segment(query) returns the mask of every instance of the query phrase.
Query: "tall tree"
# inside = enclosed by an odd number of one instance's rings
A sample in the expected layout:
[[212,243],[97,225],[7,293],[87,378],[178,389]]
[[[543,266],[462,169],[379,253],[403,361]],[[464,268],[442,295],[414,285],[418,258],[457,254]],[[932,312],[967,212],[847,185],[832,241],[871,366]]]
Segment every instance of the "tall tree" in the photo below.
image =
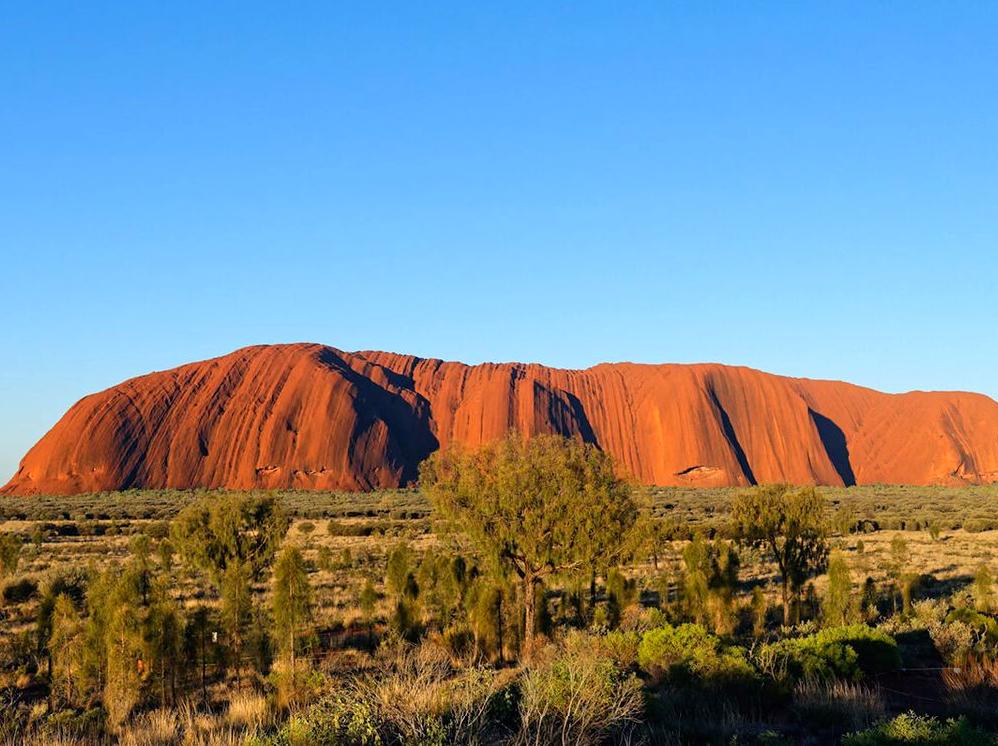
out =
[[809,574],[821,568],[827,557],[827,523],[825,517],[825,500],[812,488],[794,488],[787,485],[766,485],[742,492],[734,500],[731,513],[735,534],[740,540],[765,547],[771,553],[780,573],[782,583],[783,623],[789,626],[797,620],[801,590]]
[[169,539],[164,538],[158,541],[157,550],[159,557],[159,563],[161,571],[168,573],[172,571],[173,567],[173,559],[175,551],[174,546]]
[[740,568],[740,558],[733,544],[718,538],[712,545],[710,553],[711,560],[710,571],[708,604],[715,634],[728,634],[733,631],[736,622],[734,600],[737,588]]
[[822,601],[822,611],[823,621],[826,626],[837,626],[847,624],[854,615],[854,609],[851,573],[844,553],[840,550],[833,550],[830,555],[828,563],[828,588]]
[[358,605],[360,609],[365,623],[368,629],[368,637],[370,638],[373,633],[374,615],[376,606],[378,599],[378,594],[371,580],[368,578],[362,588],[358,596]]
[[12,574],[16,572],[18,566],[23,545],[23,541],[17,534],[9,533],[0,533],[0,577]]
[[630,485],[617,475],[611,456],[580,440],[542,434],[526,440],[513,432],[504,439],[470,452],[455,446],[437,451],[420,468],[420,483],[438,510],[465,530],[484,555],[519,578],[524,604],[524,642],[528,655],[535,635],[536,592],[552,575],[574,573],[610,563],[629,547],[630,532],[639,514]]
[[129,550],[132,556],[131,563],[134,568],[138,582],[142,605],[146,606],[149,602],[149,597],[152,581],[152,569],[150,561],[151,551],[151,545],[149,537],[144,534],[136,534],[129,540]]
[[60,702],[72,707],[81,704],[81,692],[77,680],[81,674],[84,637],[84,626],[81,618],[69,596],[61,593],[55,597],[51,617],[51,633],[48,646],[51,651],[50,666],[51,691]]
[[296,668],[297,653],[310,634],[313,614],[312,593],[305,562],[300,550],[293,546],[288,546],[280,554],[274,568],[273,591],[273,611],[276,637],[282,653],[288,661],[293,676]]
[[[269,567],[287,532],[290,522],[273,497],[263,497],[244,495],[229,495],[221,498],[204,499],[187,507],[175,518],[171,531],[173,544],[187,565],[205,572],[221,596],[222,606],[221,621],[226,634],[229,659],[235,663],[237,678],[242,681],[242,662],[246,656],[250,625],[254,615],[254,605],[251,589],[252,583],[261,579],[265,569]],[[204,644],[200,646],[203,660]],[[205,665],[202,659],[202,675]]]
[[396,599],[411,599],[416,597],[419,591],[414,573],[415,554],[408,544],[400,541],[388,554],[386,568],[385,582],[388,593]]
[[247,564],[232,563],[225,570],[220,591],[221,599],[221,620],[226,639],[231,662],[235,668],[238,684],[242,684],[243,661],[246,656],[249,631],[253,618],[254,607],[252,593],[252,582]]
[[994,605],[994,577],[990,569],[987,564],[982,563],[977,570],[974,577],[972,589],[972,593],[976,609],[981,612],[990,613]]
[[683,563],[682,586],[682,597],[686,615],[696,623],[703,624],[706,620],[708,608],[709,576],[709,546],[700,533],[696,533],[691,541],[683,548],[682,555]]
[[652,562],[654,570],[658,573],[663,546],[668,540],[675,528],[674,522],[653,515],[650,508],[650,501],[646,500],[646,504],[641,511],[633,533],[635,542],[634,553],[636,557],[645,557]]
[[109,722],[114,729],[120,727],[141,700],[143,685],[149,674],[146,640],[148,609],[142,602],[143,581],[141,566],[134,559],[123,566],[112,566],[105,570],[89,584],[86,599],[88,613],[84,651],[84,663],[81,681],[100,691]]
[[164,591],[157,593],[157,601],[150,607],[146,627],[146,638],[150,676],[159,679],[159,695],[161,707],[166,707],[168,700],[176,703],[177,674],[181,659],[183,621],[177,603]]
[[476,646],[482,655],[488,659],[503,661],[505,640],[503,620],[504,604],[504,593],[501,585],[482,577],[475,584],[472,590],[468,613],[469,620],[476,642]]
[[751,598],[750,607],[752,622],[752,633],[757,638],[761,637],[765,632],[767,618],[768,606],[765,594],[760,586],[755,586],[753,590]]
[[40,586],[40,597],[36,617],[36,638],[38,654],[46,658],[48,674],[51,680],[53,673],[53,659],[58,643],[52,641],[55,609],[60,596],[64,596],[72,604],[82,604],[89,578],[85,571],[76,568],[71,570],[48,574]]
[[203,705],[208,705],[207,675],[209,655],[214,651],[215,646],[211,628],[213,624],[211,612],[207,606],[199,605],[189,613],[184,630],[183,649],[185,655],[195,668],[200,685]]
[[866,622],[871,623],[875,621],[879,615],[879,593],[877,587],[873,578],[868,576],[865,580],[862,586],[860,601],[860,610],[863,617]]
[[710,544],[698,532],[683,550],[683,598],[687,613],[697,624],[703,624],[710,618],[712,629],[718,634],[727,634],[734,625],[734,594],[737,588],[740,561],[737,553],[730,543],[719,539]]
[[217,587],[221,586],[225,571],[233,564],[243,565],[253,580],[258,580],[272,561],[288,530],[289,520],[273,498],[244,495],[230,495],[202,500],[187,507],[175,519],[172,528],[173,543],[187,563],[206,572]]
[[892,578],[894,586],[892,592],[892,602],[895,613],[898,609],[898,596],[905,597],[905,585],[908,565],[910,561],[910,553],[907,541],[901,533],[896,533],[891,540],[889,557],[887,561],[887,574]]

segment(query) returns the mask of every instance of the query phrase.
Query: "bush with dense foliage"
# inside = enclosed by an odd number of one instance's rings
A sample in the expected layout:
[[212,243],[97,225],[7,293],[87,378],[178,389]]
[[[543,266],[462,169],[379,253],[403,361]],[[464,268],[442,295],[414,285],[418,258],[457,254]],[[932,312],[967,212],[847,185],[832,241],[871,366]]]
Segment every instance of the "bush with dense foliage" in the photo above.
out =
[[845,735],[842,740],[843,746],[891,746],[895,744],[930,744],[942,746],[994,746],[998,741],[995,737],[973,726],[964,718],[941,721],[936,718],[909,712],[897,716],[870,729]]
[[865,674],[874,674],[895,669],[901,665],[896,641],[885,632],[862,624],[828,628],[804,637],[788,638],[764,645],[757,651],[755,656],[759,669],[779,681],[798,681],[802,679],[838,679],[858,680]]
[[998,645],[998,622],[995,618],[968,607],[961,607],[954,610],[947,615],[946,620],[948,624],[959,622],[967,625],[977,632],[983,644]]
[[2,592],[2,597],[5,603],[12,604],[22,603],[38,595],[38,586],[37,582],[30,578],[24,577],[16,580],[12,581],[4,586]]
[[620,477],[610,455],[581,440],[543,434],[528,439],[511,432],[506,438],[471,452],[454,445],[436,452],[420,466],[420,483],[438,511],[466,532],[483,556],[494,559],[503,573],[517,576],[524,607],[524,644],[527,655],[531,650],[539,617],[536,602],[553,576],[595,572],[609,569],[632,548],[631,533],[639,516],[631,485]]
[[824,498],[813,488],[795,488],[788,485],[764,485],[737,495],[731,506],[732,531],[739,540],[767,550],[775,561],[781,577],[784,624],[788,626],[799,619],[801,592],[808,576],[823,566],[828,556],[827,532]]
[[726,644],[718,637],[706,631],[702,626],[694,624],[683,624],[676,627],[667,625],[645,632],[638,647],[638,663],[654,677],[713,686],[719,686],[752,682],[756,674],[744,648]]

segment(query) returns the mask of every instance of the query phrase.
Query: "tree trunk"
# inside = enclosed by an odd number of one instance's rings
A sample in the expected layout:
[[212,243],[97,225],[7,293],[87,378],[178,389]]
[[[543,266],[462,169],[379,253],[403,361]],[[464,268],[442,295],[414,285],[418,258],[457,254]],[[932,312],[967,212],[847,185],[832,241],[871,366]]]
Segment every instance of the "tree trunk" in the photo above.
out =
[[785,627],[791,626],[792,608],[792,601],[788,579],[784,578],[782,584],[783,623]]
[[525,617],[524,634],[524,658],[529,659],[532,651],[533,643],[535,632],[535,596],[534,592],[535,584],[535,579],[533,575],[529,574],[524,576],[523,580],[524,600]]
[[290,648],[290,660],[292,679],[294,681],[296,665],[295,642],[295,624],[294,605],[295,601],[294,594],[294,587],[292,583],[288,593],[290,630],[289,628]]
[[237,639],[235,647],[236,647],[236,660],[235,664],[237,681],[237,689],[241,690],[243,688],[242,667],[242,656],[243,648],[241,640]]
[[202,625],[201,634],[201,683],[203,702],[205,706],[207,706],[208,698],[207,699],[206,678],[206,627]]
[[498,591],[497,616],[496,620],[497,626],[497,635],[498,661],[501,665],[504,661],[503,609],[503,600],[502,591]]

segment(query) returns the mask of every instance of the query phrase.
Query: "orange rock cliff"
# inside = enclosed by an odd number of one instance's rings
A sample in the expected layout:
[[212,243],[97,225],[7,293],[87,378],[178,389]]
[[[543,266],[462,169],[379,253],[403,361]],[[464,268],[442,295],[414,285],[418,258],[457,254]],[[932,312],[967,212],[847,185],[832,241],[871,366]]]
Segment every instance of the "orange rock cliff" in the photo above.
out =
[[891,395],[845,383],[781,377],[746,368],[712,364],[680,365],[603,364],[584,370],[560,370],[533,364],[465,364],[379,352],[347,353],[318,343],[248,347],[229,355],[135,378],[80,400],[25,456],[3,494],[61,494],[134,488],[277,488],[361,490],[405,485],[416,479],[419,462],[439,447],[455,441],[471,446],[500,437],[512,428],[528,434],[553,432],[581,437],[610,452],[625,471],[644,484],[714,486],[777,482],[838,485],[875,483],[940,484],[998,482],[998,402],[973,393],[919,392]]

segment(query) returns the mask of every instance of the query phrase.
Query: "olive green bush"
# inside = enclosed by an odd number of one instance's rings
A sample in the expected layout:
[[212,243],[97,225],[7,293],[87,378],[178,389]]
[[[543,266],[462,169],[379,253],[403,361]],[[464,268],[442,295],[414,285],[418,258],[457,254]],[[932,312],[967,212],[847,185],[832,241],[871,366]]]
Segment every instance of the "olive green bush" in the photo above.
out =
[[993,746],[997,742],[994,736],[976,728],[964,718],[941,721],[933,717],[907,712],[867,730],[846,734],[842,740],[843,746],[890,746],[896,744],[937,744],[941,746]]
[[727,644],[697,624],[683,624],[676,627],[667,625],[645,632],[638,647],[637,655],[640,666],[655,678],[709,686],[722,686],[751,683],[757,676],[744,648]]
[[787,638],[761,646],[754,656],[760,670],[777,681],[796,682],[805,679],[836,679],[857,680],[867,675],[885,672],[901,666],[896,640],[884,632],[861,624],[824,629],[812,635],[794,638]]

